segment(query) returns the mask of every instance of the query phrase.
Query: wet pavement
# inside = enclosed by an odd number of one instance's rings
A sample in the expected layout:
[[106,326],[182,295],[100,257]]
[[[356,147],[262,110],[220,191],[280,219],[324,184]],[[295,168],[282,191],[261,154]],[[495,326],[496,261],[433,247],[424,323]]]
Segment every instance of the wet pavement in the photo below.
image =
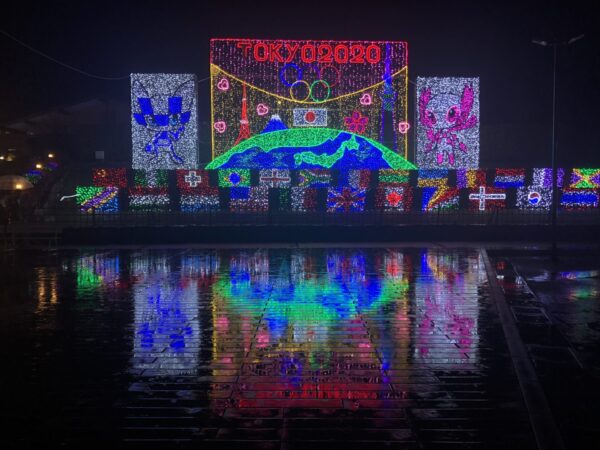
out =
[[486,276],[482,255],[475,249],[271,249],[207,250],[144,249],[5,254],[0,257],[6,287],[0,295],[0,331],[3,342],[3,440],[9,449],[58,444],[65,448],[232,448],[256,449],[335,448],[535,448],[532,431]]
[[600,309],[600,259],[596,254],[571,251],[560,255],[557,262],[552,262],[548,256],[493,257],[499,279],[518,325],[521,338],[528,348],[528,352],[543,387],[557,425],[567,448],[585,450],[598,447],[600,440]]

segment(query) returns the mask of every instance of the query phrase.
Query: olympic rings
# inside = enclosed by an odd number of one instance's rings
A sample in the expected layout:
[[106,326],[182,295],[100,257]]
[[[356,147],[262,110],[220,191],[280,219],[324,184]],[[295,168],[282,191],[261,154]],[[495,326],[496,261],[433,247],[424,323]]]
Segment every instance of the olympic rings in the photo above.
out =
[[323,66],[320,71],[320,74],[323,74],[323,77],[319,76],[319,79],[324,79],[325,70],[328,69],[334,69],[336,73],[335,82],[336,83],[329,83],[330,88],[332,88],[336,86],[340,81],[341,77],[340,70],[336,67],[332,65],[328,64]]
[[[302,80],[303,74],[303,70],[297,65],[293,63],[288,63],[281,68],[279,74],[280,79],[283,84],[290,88],[297,82]],[[297,76],[297,80],[294,82],[290,83],[286,80],[285,76],[285,72],[288,67],[294,67],[296,70]]]
[[[331,92],[331,88],[328,82],[324,81],[326,80],[318,79],[320,80],[316,80],[310,85],[309,94],[309,95],[313,101],[318,103],[326,101],[330,96]],[[316,99],[313,95],[313,87],[318,83],[320,83],[324,85],[327,89],[327,94],[324,98],[320,99]]]
[[[290,85],[290,95],[293,100],[300,101],[306,101],[312,94],[312,86],[308,84],[308,82],[304,80],[298,80],[296,81]],[[303,83],[306,85],[308,92],[305,98],[303,99],[299,99],[295,98],[293,90],[294,86],[298,84],[299,83]]]

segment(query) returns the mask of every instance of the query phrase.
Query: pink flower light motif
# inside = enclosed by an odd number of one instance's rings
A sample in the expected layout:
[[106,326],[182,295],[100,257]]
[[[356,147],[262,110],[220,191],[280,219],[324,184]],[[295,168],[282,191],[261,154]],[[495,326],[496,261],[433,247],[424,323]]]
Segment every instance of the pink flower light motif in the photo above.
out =
[[350,117],[345,117],[344,120],[347,129],[352,132],[361,134],[365,132],[367,125],[369,120],[367,116],[363,116],[359,111],[354,111]]
[[258,115],[261,116],[267,115],[269,111],[269,107],[266,105],[262,103],[261,103],[257,105],[256,110]]
[[215,122],[214,125],[213,125],[216,131],[221,134],[225,132],[227,127],[226,123],[223,121],[217,121],[219,122]]
[[398,125],[398,131],[402,134],[406,134],[410,128],[410,124],[407,122],[399,122]]
[[366,106],[368,106],[372,104],[372,98],[370,94],[369,93],[365,93],[361,96],[360,100],[360,104]]
[[230,86],[229,82],[227,78],[222,78],[217,84],[217,88],[222,91],[226,91],[228,90]]

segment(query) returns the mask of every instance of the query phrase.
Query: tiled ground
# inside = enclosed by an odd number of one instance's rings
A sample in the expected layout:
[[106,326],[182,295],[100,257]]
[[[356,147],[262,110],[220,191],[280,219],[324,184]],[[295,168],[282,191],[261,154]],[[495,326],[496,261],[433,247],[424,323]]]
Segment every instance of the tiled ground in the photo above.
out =
[[506,299],[513,311],[523,342],[527,345],[528,351],[551,407],[553,415],[567,448],[587,450],[598,447],[600,440],[600,360],[600,262],[593,253],[579,254],[573,252],[569,255],[561,255],[554,264],[548,257],[525,256],[508,258],[498,257],[494,259]]
[[0,295],[0,332],[5,345],[2,350],[4,396],[3,423],[8,426],[2,437],[11,449],[58,443],[65,448],[107,447],[164,448],[176,447],[261,449],[330,448],[534,448],[531,430],[495,308],[490,297],[482,258],[477,250],[399,249],[142,250],[3,255],[0,270],[11,274],[7,288]]

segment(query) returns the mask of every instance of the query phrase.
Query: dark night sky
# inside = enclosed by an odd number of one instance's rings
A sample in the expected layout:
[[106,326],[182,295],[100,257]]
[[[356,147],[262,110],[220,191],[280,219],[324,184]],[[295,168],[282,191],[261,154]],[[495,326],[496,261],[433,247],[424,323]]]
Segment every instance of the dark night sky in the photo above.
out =
[[[564,161],[573,161],[576,165],[599,164],[600,148],[595,134],[600,120],[600,40],[597,31],[600,19],[584,2],[459,2],[377,2],[373,1],[317,2],[187,2],[170,0],[159,3],[122,1],[118,2],[13,2],[0,13],[0,28],[55,58],[94,74],[115,77],[127,75],[131,72],[195,72],[200,79],[208,76],[208,40],[212,37],[288,38],[404,40],[409,43],[409,76],[481,76],[482,126],[488,128],[486,139],[506,141],[509,154],[527,154],[518,163],[544,164],[549,150],[551,115],[552,50],[531,44],[532,37],[566,39],[585,32],[585,39],[559,50],[559,147]],[[0,35],[0,123],[57,106],[96,96],[106,96],[127,102],[129,98],[129,81],[102,81],[86,77],[52,63]],[[200,85],[200,120],[208,119],[208,83]],[[502,158],[488,156],[494,163]],[[542,130],[536,134],[527,130]]]

